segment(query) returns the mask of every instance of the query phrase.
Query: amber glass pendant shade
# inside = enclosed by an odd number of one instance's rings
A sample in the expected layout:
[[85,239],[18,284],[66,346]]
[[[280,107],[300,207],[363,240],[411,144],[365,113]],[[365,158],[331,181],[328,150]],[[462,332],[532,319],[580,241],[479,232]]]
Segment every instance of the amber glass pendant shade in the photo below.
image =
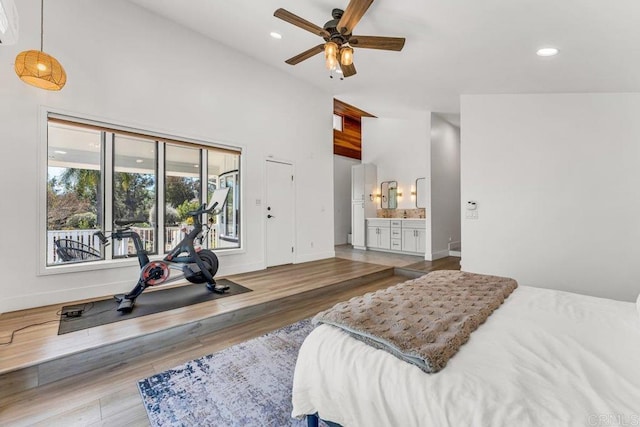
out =
[[28,84],[45,90],[58,91],[64,87],[67,79],[66,72],[60,63],[53,57],[41,51],[36,50],[22,51],[16,58],[15,63],[15,72],[21,80]]
[[53,91],[58,91],[62,89],[66,83],[67,78],[65,70],[56,58],[44,52],[44,0],[41,0],[40,31],[40,50],[32,50],[24,51],[18,54],[15,60],[14,68],[17,75],[22,81],[30,85],[43,89]]
[[341,58],[340,63],[343,65],[348,66],[353,64],[353,48],[347,45],[342,48],[340,52]]

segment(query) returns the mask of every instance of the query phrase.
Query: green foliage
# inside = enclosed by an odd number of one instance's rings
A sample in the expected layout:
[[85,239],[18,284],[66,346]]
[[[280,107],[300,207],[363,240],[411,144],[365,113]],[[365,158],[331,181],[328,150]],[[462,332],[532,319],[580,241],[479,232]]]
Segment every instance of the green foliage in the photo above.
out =
[[188,214],[188,212],[198,210],[201,205],[200,201],[196,199],[197,200],[185,201],[180,205],[176,208],[180,221],[186,222],[188,224],[192,226],[193,220]]
[[199,198],[200,192],[200,181],[197,179],[172,176],[167,176],[165,184],[166,188],[165,199],[167,203],[175,207],[182,205],[185,201],[189,201],[195,198]]
[[168,225],[177,225],[180,221],[180,216],[176,208],[172,207],[171,205],[167,203],[165,207],[165,223]]
[[98,199],[99,190],[101,182],[101,174],[99,170],[95,170],[72,168],[67,168],[61,175],[58,183],[62,188],[64,193],[75,193],[79,199],[88,201],[93,205],[95,205]]
[[59,230],[71,228],[94,228],[97,223],[96,212],[100,211],[101,193],[101,174],[99,170],[94,170],[74,168],[67,168],[57,177],[50,178],[47,187],[47,223],[49,230]]
[[47,190],[47,224],[48,230],[60,230],[68,228],[67,222],[69,218],[75,214],[90,212],[96,206],[91,206],[88,201],[79,199],[76,194],[72,192],[59,194],[55,192],[54,187],[50,181]]
[[139,219],[146,218],[155,201],[155,180],[154,176],[150,174],[130,173],[116,172],[114,175],[114,185],[113,189],[114,195],[113,201],[114,219]]
[[67,228],[72,229],[93,229],[98,227],[96,214],[91,212],[85,212],[83,213],[77,213],[72,215],[66,220],[66,224]]

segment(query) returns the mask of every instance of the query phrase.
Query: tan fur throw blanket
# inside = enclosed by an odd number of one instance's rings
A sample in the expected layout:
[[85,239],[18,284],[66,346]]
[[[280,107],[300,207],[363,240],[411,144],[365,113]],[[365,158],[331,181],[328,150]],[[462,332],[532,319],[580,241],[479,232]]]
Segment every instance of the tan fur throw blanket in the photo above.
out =
[[496,310],[517,286],[516,280],[508,278],[455,271],[442,270],[433,272],[419,278],[342,302],[314,317],[313,324],[323,323],[341,328],[355,337],[377,348],[381,348],[429,373],[434,373],[445,367],[448,361],[469,338],[470,334]]

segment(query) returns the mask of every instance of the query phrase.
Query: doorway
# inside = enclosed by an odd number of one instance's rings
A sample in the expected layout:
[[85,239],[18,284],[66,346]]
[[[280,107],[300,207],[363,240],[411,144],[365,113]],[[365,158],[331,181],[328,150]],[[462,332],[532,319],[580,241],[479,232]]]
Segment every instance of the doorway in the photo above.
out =
[[267,267],[293,263],[294,259],[294,198],[293,165],[289,163],[266,160],[266,206],[265,210],[266,230],[266,257]]

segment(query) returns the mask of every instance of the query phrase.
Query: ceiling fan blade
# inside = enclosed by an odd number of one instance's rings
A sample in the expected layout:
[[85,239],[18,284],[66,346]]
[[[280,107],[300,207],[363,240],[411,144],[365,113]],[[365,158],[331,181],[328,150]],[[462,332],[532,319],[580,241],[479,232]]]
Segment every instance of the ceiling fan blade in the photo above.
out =
[[291,24],[308,31],[320,36],[323,37],[329,38],[330,34],[326,30],[286,10],[281,8],[279,8],[274,12],[274,16],[283,20]]
[[401,51],[405,43],[405,38],[393,37],[367,36],[360,36],[352,35],[349,42],[353,47],[386,50],[397,51]]
[[295,65],[305,60],[310,58],[315,55],[324,51],[324,44],[320,44],[299,54],[285,61],[286,63],[291,65]]
[[336,28],[343,34],[351,34],[352,30],[357,24],[373,2],[373,0],[351,0],[347,6]]
[[355,67],[353,63],[350,65],[340,65],[342,71],[345,78],[348,77],[355,75],[357,72]]

